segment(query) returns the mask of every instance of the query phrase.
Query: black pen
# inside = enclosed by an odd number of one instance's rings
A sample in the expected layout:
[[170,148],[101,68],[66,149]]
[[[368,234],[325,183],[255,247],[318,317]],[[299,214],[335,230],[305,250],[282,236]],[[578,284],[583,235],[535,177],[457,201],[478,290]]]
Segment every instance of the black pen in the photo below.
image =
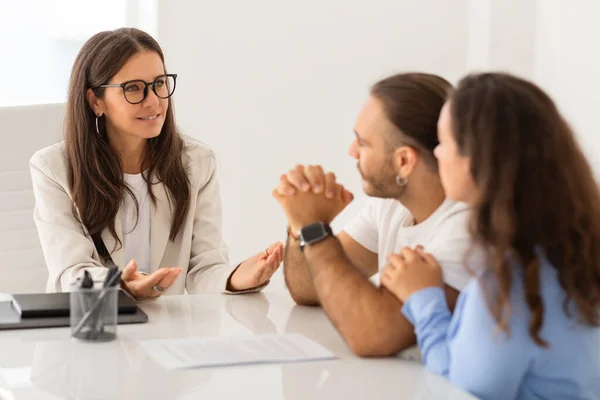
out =
[[82,312],[86,312],[90,307],[90,301],[87,290],[92,289],[94,285],[93,279],[92,279],[91,275],[88,270],[84,270],[83,277],[79,288],[80,292],[79,294],[71,294],[79,296],[79,304],[81,308]]
[[[92,328],[91,332],[95,339],[103,330],[103,317],[106,306],[106,302],[103,302],[101,306],[100,306],[92,319],[92,323],[90,324]],[[102,287],[107,287],[113,276],[115,274],[118,272],[118,269],[113,263],[109,268],[105,279]]]
[[93,313],[98,310],[109,290],[120,282],[122,271],[118,271],[117,273],[113,273],[111,277],[109,278],[106,286],[102,290],[93,306],[84,315],[77,325],[73,329],[73,336],[76,336],[81,330]]
[[88,270],[84,270],[84,276],[81,284],[81,288],[84,289],[89,289],[93,288],[94,284],[92,277]]

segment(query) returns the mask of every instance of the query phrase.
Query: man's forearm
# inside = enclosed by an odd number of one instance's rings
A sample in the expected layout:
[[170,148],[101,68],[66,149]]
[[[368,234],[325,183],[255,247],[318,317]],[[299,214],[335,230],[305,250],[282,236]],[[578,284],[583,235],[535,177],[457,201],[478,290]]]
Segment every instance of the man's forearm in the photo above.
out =
[[294,301],[300,305],[319,305],[319,301],[308,268],[308,263],[304,255],[300,249],[298,241],[288,238],[285,249],[284,260],[284,275],[286,284]]
[[402,303],[387,290],[373,286],[363,274],[352,265],[337,238],[331,237],[322,242],[306,248],[304,253],[308,262],[308,269],[312,278],[313,286],[322,306],[330,319],[356,354],[362,356],[390,356],[416,343],[413,327],[401,312]]

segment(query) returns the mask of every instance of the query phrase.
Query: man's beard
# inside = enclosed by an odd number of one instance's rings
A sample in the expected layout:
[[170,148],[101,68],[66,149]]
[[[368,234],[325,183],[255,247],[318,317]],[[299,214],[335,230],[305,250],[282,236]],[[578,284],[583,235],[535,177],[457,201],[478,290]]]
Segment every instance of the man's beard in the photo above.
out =
[[359,164],[357,162],[357,168],[363,180],[368,183],[368,186],[364,188],[365,192],[368,196],[380,198],[398,198],[404,190],[404,188],[399,187],[396,182],[396,175],[393,169],[389,163],[386,163],[377,176],[366,176],[361,169]]

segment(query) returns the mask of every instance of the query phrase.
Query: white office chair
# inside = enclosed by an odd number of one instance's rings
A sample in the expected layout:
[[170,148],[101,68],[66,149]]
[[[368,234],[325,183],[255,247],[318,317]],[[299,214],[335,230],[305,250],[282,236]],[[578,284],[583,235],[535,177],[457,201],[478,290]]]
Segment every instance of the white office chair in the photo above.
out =
[[64,103],[32,106],[0,108],[0,279],[0,292],[17,293],[44,292],[48,275],[33,217],[34,198],[29,168],[29,159],[37,150],[62,140],[63,135]]

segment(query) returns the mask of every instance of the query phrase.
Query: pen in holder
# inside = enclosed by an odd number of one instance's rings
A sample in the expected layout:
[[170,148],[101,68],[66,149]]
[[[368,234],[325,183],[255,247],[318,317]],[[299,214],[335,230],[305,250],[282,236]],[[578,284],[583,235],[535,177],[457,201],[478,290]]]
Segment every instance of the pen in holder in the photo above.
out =
[[104,287],[100,289],[89,288],[84,285],[70,294],[70,315],[71,335],[76,338],[91,341],[99,341],[104,342],[113,340],[116,338],[118,306],[118,299],[119,287],[117,284],[120,280],[121,273],[116,268],[110,270],[104,283]]

